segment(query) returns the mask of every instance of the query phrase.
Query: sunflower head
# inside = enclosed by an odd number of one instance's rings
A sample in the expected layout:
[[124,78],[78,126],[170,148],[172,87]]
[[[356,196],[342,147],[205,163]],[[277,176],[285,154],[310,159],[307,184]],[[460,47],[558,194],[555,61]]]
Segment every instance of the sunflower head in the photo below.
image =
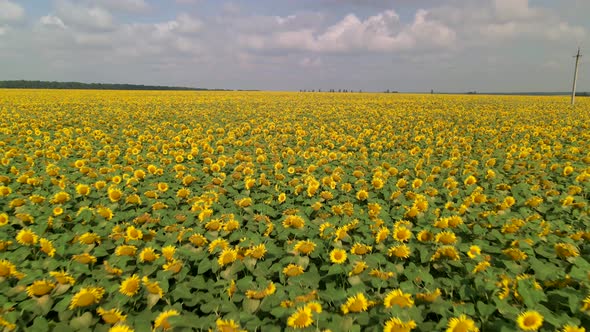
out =
[[395,289],[387,294],[384,300],[384,304],[386,308],[390,308],[396,305],[400,307],[411,307],[414,305],[414,301],[412,298],[411,294],[404,293],[401,289]]
[[522,313],[518,316],[516,323],[519,328],[524,331],[537,331],[543,324],[544,317],[538,312],[533,310],[529,310]]
[[154,325],[154,329],[162,328],[164,330],[168,330],[172,328],[171,324],[168,322],[168,318],[181,315],[180,314],[177,310],[171,309],[173,310],[168,310],[163,312],[159,314],[155,320]]
[[350,312],[356,313],[366,311],[368,308],[368,301],[364,294],[362,293],[357,293],[357,294],[347,299],[346,303],[341,306],[341,309],[344,314],[346,314]]
[[112,309],[106,310],[101,307],[97,308],[97,312],[101,317],[104,322],[111,325],[116,324],[125,320],[127,316],[122,314],[122,311],[116,308]]
[[305,328],[309,326],[313,323],[313,314],[310,308],[304,307],[297,309],[295,313],[294,313],[288,318],[287,323],[288,326],[294,328]]
[[71,310],[78,307],[86,307],[91,305],[96,304],[101,300],[105,292],[104,288],[98,287],[84,287],[77,292],[72,298],[69,308]]
[[454,317],[449,319],[446,332],[478,332],[479,328],[477,327],[475,322],[470,318],[465,315],[461,315],[458,317]]
[[336,248],[337,249],[333,249],[330,253],[330,259],[332,263],[337,264],[342,264],[346,261],[347,257],[347,255],[346,251],[342,249]]
[[55,287],[55,283],[44,280],[35,280],[31,285],[27,287],[27,293],[30,297],[41,296],[45,295],[52,291]]
[[138,276],[134,274],[134,275],[131,276],[122,281],[119,290],[119,292],[123,294],[124,295],[131,297],[138,293],[140,288],[140,280]]

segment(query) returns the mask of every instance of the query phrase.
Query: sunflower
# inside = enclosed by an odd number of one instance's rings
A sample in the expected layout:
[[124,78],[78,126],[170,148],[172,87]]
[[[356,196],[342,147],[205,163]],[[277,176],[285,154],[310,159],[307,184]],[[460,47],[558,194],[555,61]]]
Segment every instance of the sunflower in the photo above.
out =
[[87,232],[79,236],[78,241],[81,244],[91,245],[92,244],[100,244],[101,240],[100,236],[95,233],[89,232]]
[[434,238],[434,236],[430,231],[426,230],[421,230],[417,235],[417,237],[418,241],[423,242],[428,242],[433,240]]
[[320,303],[316,301],[310,301],[312,302],[308,302],[305,306],[313,312],[317,313],[321,313],[322,311],[322,307]]
[[288,326],[294,328],[305,328],[309,326],[313,323],[313,315],[312,310],[306,307],[302,307],[297,309],[295,313],[288,317],[287,324]]
[[526,331],[537,331],[543,324],[544,317],[538,312],[533,310],[529,310],[524,312],[519,315],[516,321],[517,324],[520,329]]
[[568,176],[570,175],[574,172],[574,168],[573,167],[568,165],[564,167],[562,175],[563,174],[564,176]]
[[109,188],[108,191],[108,197],[111,202],[118,202],[123,196],[123,194],[121,190],[116,188]]
[[372,246],[365,245],[357,242],[357,243],[354,244],[351,249],[351,253],[357,255],[364,255],[370,253],[372,250]]
[[417,326],[415,322],[416,321],[411,320],[407,321],[403,321],[400,319],[396,317],[391,317],[385,324],[383,331],[386,332],[409,332]]
[[554,246],[557,256],[561,258],[575,257],[579,256],[579,250],[573,245],[569,243],[565,243],[561,242],[563,243],[558,243]]
[[[582,306],[581,311],[590,311],[590,296],[589,294],[582,302]],[[1,264],[1,260],[0,262]]]
[[396,241],[405,242],[409,241],[412,236],[412,232],[407,228],[402,226],[398,227],[395,227],[393,233],[393,237]]
[[246,251],[245,255],[251,257],[255,259],[259,259],[263,258],[267,251],[266,248],[267,247],[263,244],[259,244],[261,245],[254,246],[249,249]]
[[467,186],[469,186],[477,183],[477,179],[472,175],[470,175],[464,180],[464,184]]
[[79,263],[84,264],[96,263],[97,259],[96,257],[87,253],[82,253],[84,254],[74,255],[73,254],[72,259]]
[[564,325],[561,331],[562,332],[586,332],[586,329],[583,327],[579,327],[567,324],[565,325]]
[[300,229],[305,226],[305,221],[302,217],[295,215],[288,215],[284,221],[282,223],[285,228],[293,228]]
[[78,184],[75,189],[78,195],[85,196],[89,195],[90,191],[90,186],[89,186],[85,184]]
[[9,221],[9,217],[7,213],[0,213],[0,228],[1,226],[5,226],[7,225]]
[[157,185],[157,190],[161,192],[165,192],[169,189],[169,185],[167,183],[163,182],[159,182]]
[[41,247],[41,251],[48,255],[50,257],[54,257],[56,250],[53,245],[52,241],[49,240],[44,238],[40,238],[39,242]]
[[230,219],[224,224],[223,225],[223,230],[229,232],[231,232],[237,229],[239,229],[240,225],[239,222],[234,219]]
[[118,325],[113,326],[110,328],[109,328],[108,332],[134,332],[135,330],[128,326],[123,324],[116,324]]
[[229,264],[233,262],[237,259],[237,255],[238,253],[236,249],[226,248],[228,249],[221,250],[223,251],[219,254],[218,261],[219,265],[222,266]]
[[218,331],[223,332],[246,332],[246,330],[241,330],[240,325],[233,320],[232,319],[228,320],[217,319],[216,324]]
[[371,276],[376,277],[383,280],[387,280],[395,276],[395,273],[390,271],[383,271],[376,269],[374,269],[369,272],[370,277]]
[[18,233],[16,237],[16,239],[19,244],[28,246],[36,244],[38,241],[38,236],[31,230],[27,228],[23,229],[21,229]]
[[199,247],[205,246],[208,242],[207,238],[201,234],[197,234],[199,233],[195,234],[192,234],[189,238],[189,240],[194,246]]
[[284,268],[282,272],[289,277],[292,277],[300,275],[304,273],[304,270],[302,266],[295,264],[289,264],[288,266]]
[[98,214],[107,220],[111,220],[112,219],[114,215],[111,209],[107,207],[102,206],[98,206],[96,211],[97,211]]
[[128,196],[125,201],[126,203],[131,204],[139,205],[143,202],[142,201],[139,195],[135,194],[132,194]]
[[63,214],[64,212],[64,211],[63,207],[59,206],[57,206],[53,208],[53,216],[59,216]]
[[481,261],[483,262],[479,262],[475,267],[472,272],[474,274],[476,273],[485,271],[491,264],[487,261]]
[[62,204],[70,200],[70,195],[66,192],[62,191],[57,193],[52,197],[51,203],[56,204]]
[[172,260],[168,262],[163,265],[163,269],[166,271],[171,271],[174,273],[179,273],[183,266],[183,264],[181,260],[172,259],[174,260]]
[[411,294],[405,293],[400,289],[395,289],[387,294],[384,300],[384,304],[387,309],[395,305],[402,307],[411,307],[414,305],[414,301],[412,298]]
[[472,245],[469,250],[467,254],[471,259],[475,259],[477,257],[481,254],[481,249],[480,247],[476,245]]
[[175,197],[185,199],[189,197],[191,193],[190,189],[186,188],[182,188],[178,190]]
[[377,245],[378,244],[386,240],[390,233],[390,231],[389,229],[385,227],[381,227],[375,237]]
[[474,321],[470,318],[465,315],[460,315],[458,318],[454,317],[449,319],[446,332],[478,332],[479,330]]
[[209,253],[213,253],[218,246],[221,250],[224,250],[228,248],[229,244],[226,239],[220,238],[218,238],[214,240],[209,244],[208,251]]
[[118,309],[114,309],[106,310],[101,307],[97,308],[97,312],[105,323],[113,325],[114,324],[125,321],[125,320],[127,316],[122,314],[122,311]]
[[174,255],[176,250],[176,247],[172,245],[167,245],[169,246],[166,246],[161,249],[162,253],[162,255],[167,259],[165,260],[170,261],[174,259]]
[[366,190],[362,189],[356,193],[356,198],[360,201],[364,201],[368,199],[369,198],[369,194]]
[[342,249],[336,248],[331,251],[329,256],[332,263],[337,264],[342,264],[346,261],[347,257],[347,255],[346,251]]
[[368,301],[363,293],[357,293],[357,294],[347,299],[346,303],[341,306],[341,310],[344,314],[348,314],[349,312],[356,313],[360,312],[367,311],[368,307]]
[[52,291],[55,287],[55,284],[51,282],[44,280],[35,280],[31,285],[27,287],[27,293],[29,297],[41,296],[45,295]]
[[300,240],[295,244],[294,249],[297,252],[304,255],[308,255],[312,253],[315,249],[316,245],[313,241],[309,240]]
[[118,256],[124,256],[135,257],[137,249],[138,248],[132,245],[120,245],[116,247],[115,251],[115,255]]
[[350,276],[357,275],[363,272],[368,266],[364,261],[358,261],[356,262],[355,262],[352,269],[349,273]]
[[163,291],[158,282],[159,281],[149,281],[148,276],[143,276],[142,281],[144,286],[148,292],[148,293],[158,295],[161,297],[163,296]]
[[400,244],[402,245],[397,245],[390,248],[389,248],[388,252],[388,256],[394,256],[398,258],[406,259],[410,257],[411,253],[411,250],[409,246],[405,244]]
[[143,234],[141,230],[137,229],[133,226],[130,226],[126,228],[125,235],[125,241],[127,242],[136,240],[140,240],[143,238]]
[[178,316],[181,314],[176,310],[172,309],[173,310],[168,310],[163,312],[159,314],[155,320],[154,325],[154,330],[160,328],[164,329],[162,330],[167,330],[173,328],[170,324],[167,319],[171,317]]
[[139,254],[139,261],[142,262],[152,262],[156,260],[160,255],[156,253],[156,251],[151,247],[144,247]]
[[4,186],[0,186],[0,197],[2,197],[10,195],[12,193],[12,189],[10,187]]
[[77,307],[84,307],[99,303],[103,296],[105,291],[104,288],[98,287],[84,287],[77,292],[72,298],[69,308],[71,310]]
[[425,302],[433,302],[440,297],[441,293],[440,289],[438,288],[437,287],[434,291],[430,292],[420,293],[416,294],[416,298]]
[[435,237],[435,242],[440,243],[447,245],[453,244],[457,242],[457,240],[456,236],[453,232],[449,231],[444,231],[440,233],[438,233]]
[[140,281],[139,277],[135,274],[131,276],[122,281],[119,290],[120,293],[127,296],[131,297],[138,293],[138,292],[140,288]]
[[438,259],[442,257],[447,258],[453,260],[459,260],[460,256],[458,251],[454,246],[450,245],[446,246],[443,246],[437,249],[435,253],[431,258],[431,262]]
[[75,281],[75,278],[66,272],[62,271],[52,271],[48,273],[60,284],[63,285],[69,284],[70,285],[74,285]]
[[515,261],[523,260],[527,259],[528,255],[524,252],[521,250],[517,248],[509,248],[502,251],[504,254],[510,258]]
[[210,231],[219,231],[222,227],[222,225],[221,220],[217,219],[213,219],[205,224],[205,228]]
[[0,240],[0,251],[2,251],[6,250],[9,246],[13,244],[13,242],[12,241],[8,241]]

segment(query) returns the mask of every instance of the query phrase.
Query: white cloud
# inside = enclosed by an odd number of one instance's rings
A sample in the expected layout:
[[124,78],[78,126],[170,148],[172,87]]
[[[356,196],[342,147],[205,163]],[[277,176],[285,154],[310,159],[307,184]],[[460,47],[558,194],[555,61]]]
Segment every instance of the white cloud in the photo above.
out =
[[188,15],[188,14],[183,13],[177,16],[176,22],[178,23],[177,30],[182,33],[192,33],[199,32],[203,27],[203,23],[199,20]]
[[103,8],[95,6],[88,7],[79,4],[71,2],[68,0],[59,0],[56,6],[56,10],[58,15],[66,25],[72,25],[83,29],[106,30],[110,30],[115,27],[114,20],[110,12]]
[[59,17],[51,15],[45,15],[47,16],[42,16],[39,21],[42,25],[47,26],[57,27],[58,28],[65,29],[66,27],[63,21]]
[[528,0],[494,0],[494,4],[495,10],[497,17],[503,20],[528,19],[538,15],[538,11],[529,7]]
[[435,47],[440,48],[451,47],[455,40],[455,32],[440,22],[427,19],[428,12],[420,9],[416,14],[412,23],[404,25],[400,21],[399,15],[394,10],[388,10],[361,21],[355,14],[349,14],[337,23],[317,32],[313,29],[304,29],[276,32],[268,36],[260,35],[242,35],[239,40],[244,46],[259,50],[266,49],[285,49],[332,53],[361,52],[379,52],[402,51]]
[[562,19],[556,11],[541,7],[530,7],[528,0],[489,0],[483,3],[460,2],[453,5],[444,5],[430,9],[430,16],[445,23],[454,29],[462,47],[473,47],[489,45],[496,45],[516,40],[537,40],[569,42],[583,40],[586,35],[586,31],[583,27],[572,25]]
[[148,9],[149,7],[145,0],[101,0],[97,2],[109,9],[116,10],[131,12],[142,12]]
[[304,58],[300,60],[299,64],[301,67],[308,68],[313,68],[321,66],[322,62],[320,58],[318,57],[304,57]]
[[0,22],[14,22],[19,21],[24,18],[25,14],[23,7],[18,4],[11,1],[5,0],[0,0]]
[[154,28],[153,35],[158,38],[168,38],[172,36],[177,33],[186,34],[192,34],[200,31],[203,27],[203,23],[199,20],[188,15],[188,14],[183,13],[179,14],[175,20],[165,22],[157,23],[153,25]]

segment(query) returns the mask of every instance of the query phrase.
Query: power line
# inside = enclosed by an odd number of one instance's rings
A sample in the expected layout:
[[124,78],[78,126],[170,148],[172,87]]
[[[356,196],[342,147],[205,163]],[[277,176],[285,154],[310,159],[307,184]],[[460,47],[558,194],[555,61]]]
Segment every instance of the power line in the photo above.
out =
[[577,53],[574,57],[576,58],[575,65],[574,75],[573,82],[572,92],[571,99],[571,104],[572,106],[576,103],[575,102],[576,85],[577,79],[578,69],[579,59],[582,55],[580,53],[580,49],[578,46],[578,50]]

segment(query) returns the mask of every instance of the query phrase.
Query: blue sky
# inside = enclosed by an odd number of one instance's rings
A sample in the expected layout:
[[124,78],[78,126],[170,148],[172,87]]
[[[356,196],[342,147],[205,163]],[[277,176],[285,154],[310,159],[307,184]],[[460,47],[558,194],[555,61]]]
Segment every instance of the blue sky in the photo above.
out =
[[584,14],[590,12],[590,1],[579,0],[258,0],[209,1],[205,0],[0,0],[0,70],[3,79],[22,79],[174,85],[214,88],[288,90],[311,89],[349,89],[371,91],[395,90],[412,92],[436,90],[449,92],[476,91],[567,91],[571,85],[574,54],[578,45],[589,50],[588,56],[582,58],[578,86],[580,91],[590,91],[590,24]]

